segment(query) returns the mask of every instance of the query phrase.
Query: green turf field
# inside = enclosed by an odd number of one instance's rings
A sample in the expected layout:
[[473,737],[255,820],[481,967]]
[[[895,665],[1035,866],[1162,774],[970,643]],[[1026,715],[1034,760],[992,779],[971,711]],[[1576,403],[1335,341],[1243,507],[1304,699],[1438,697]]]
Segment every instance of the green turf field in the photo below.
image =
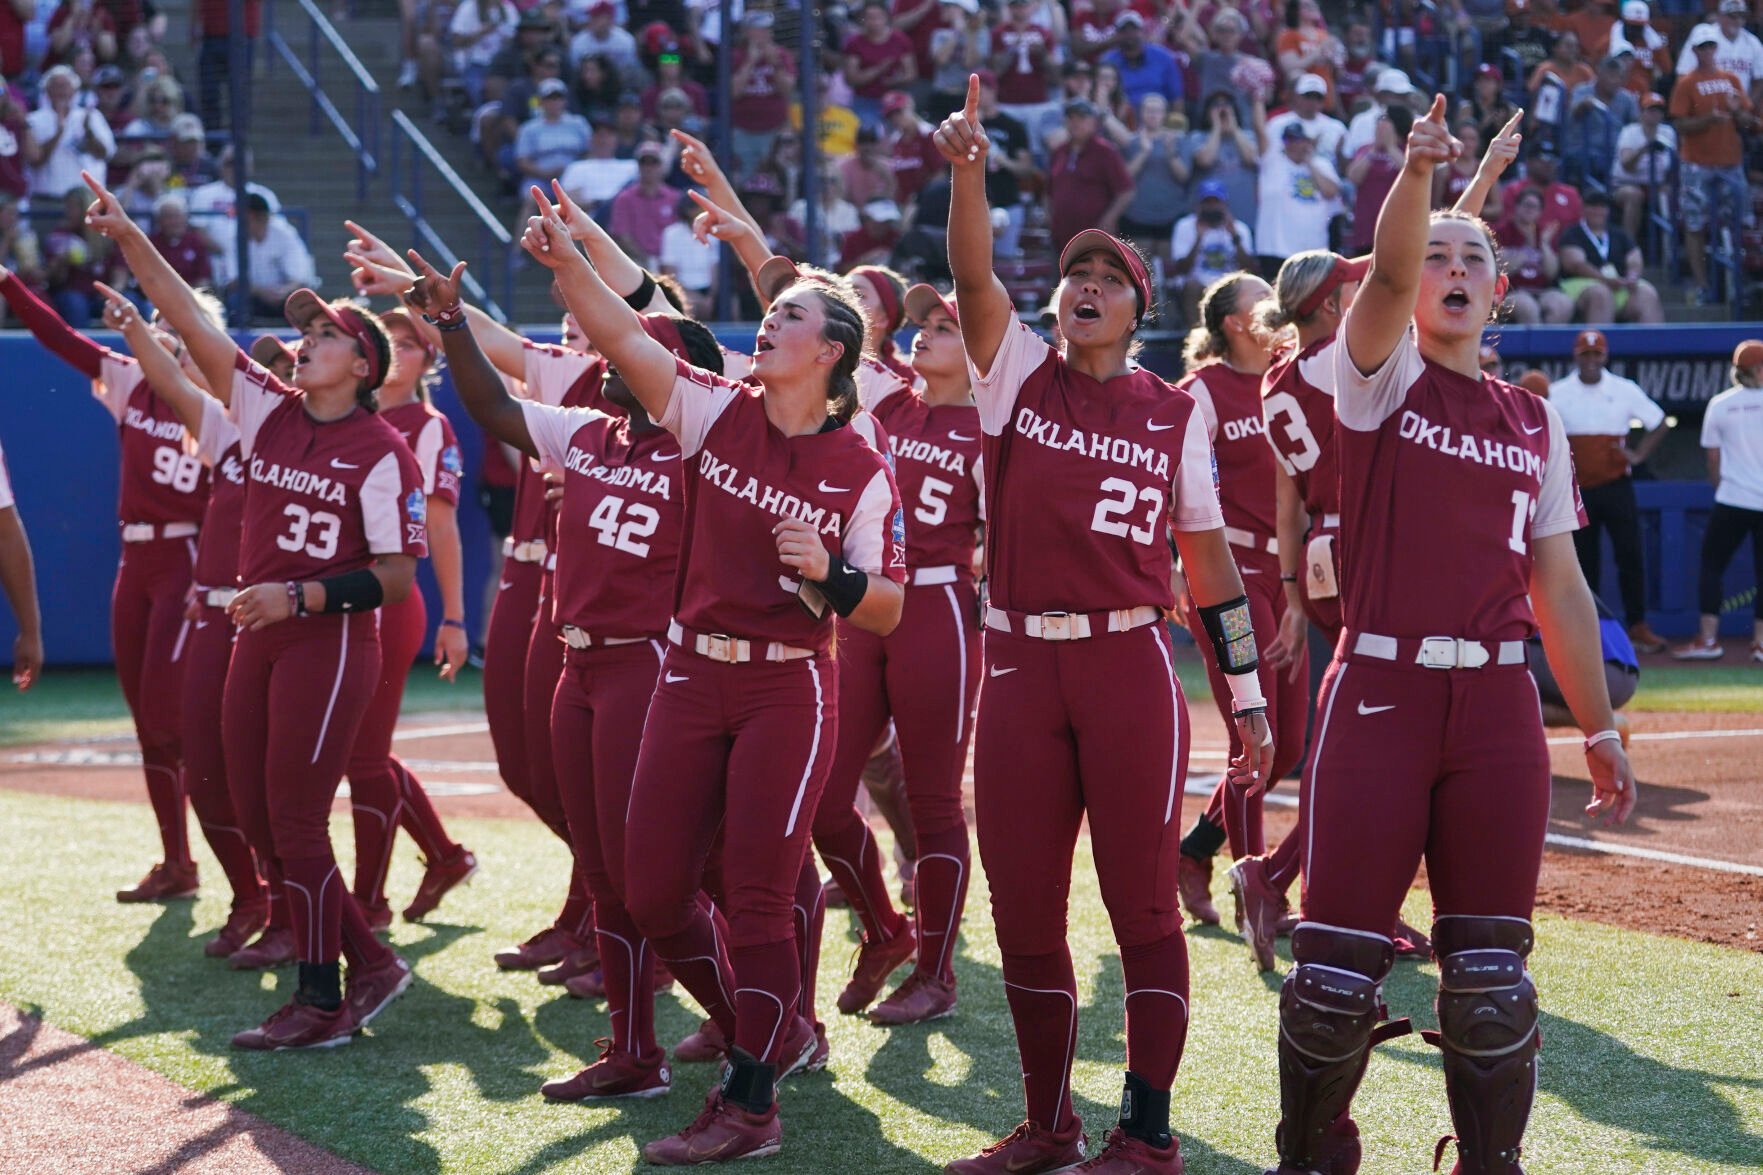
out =
[[[214,863],[198,848],[209,889],[201,902],[126,908],[111,901],[112,890],[134,880],[155,849],[145,807],[0,792],[0,824],[11,859],[0,889],[0,996],[196,1090],[213,1094],[370,1167],[389,1172],[629,1171],[638,1142],[677,1129],[693,1116],[712,1074],[705,1067],[682,1067],[672,1096],[602,1109],[546,1105],[536,1092],[541,1081],[570,1073],[604,1027],[603,1010],[492,968],[490,952],[533,931],[553,914],[566,864],[562,847],[534,821],[457,822],[455,829],[486,863],[482,876],[450,898],[433,927],[397,926],[393,941],[416,965],[420,982],[348,1048],[309,1054],[238,1054],[226,1041],[280,1004],[293,977],[232,973],[198,949],[225,914]],[[1545,1002],[1542,1090],[1524,1158],[1531,1174],[1756,1172],[1763,1154],[1763,956],[1547,918],[1532,962]],[[757,1170],[788,1172],[927,1172],[1009,1130],[1021,1117],[1016,1058],[978,876],[958,966],[963,1001],[955,1019],[889,1033],[834,1015],[832,1070],[785,1083],[785,1152]],[[1257,977],[1235,936],[1211,930],[1191,934],[1193,1022],[1173,1110],[1191,1175],[1255,1175],[1268,1158],[1277,1105],[1274,1056],[1276,978]],[[1121,977],[1087,856],[1079,856],[1071,932],[1085,1007],[1076,1077],[1076,1103],[1096,1136],[1111,1122],[1119,1090]],[[1429,1170],[1434,1139],[1449,1130],[1437,1056],[1412,1037],[1379,1049],[1359,1103],[1371,1174]],[[1387,988],[1392,1009],[1429,1025],[1434,969],[1402,963]],[[831,912],[821,975],[822,1004],[829,1010],[855,942],[848,913]],[[661,998],[660,1035],[670,1043],[697,1023],[678,995]],[[407,895],[417,880],[413,854],[401,844],[390,892]],[[347,860],[348,822],[333,827]],[[1418,898],[1407,915],[1426,917]]]

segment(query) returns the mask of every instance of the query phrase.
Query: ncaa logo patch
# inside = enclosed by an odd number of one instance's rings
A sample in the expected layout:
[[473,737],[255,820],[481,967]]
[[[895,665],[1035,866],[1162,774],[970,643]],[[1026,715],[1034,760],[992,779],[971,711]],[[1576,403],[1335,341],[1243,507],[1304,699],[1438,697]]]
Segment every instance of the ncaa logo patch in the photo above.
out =
[[440,455],[440,464],[443,469],[455,475],[461,474],[463,469],[463,461],[461,452],[456,444],[444,447]]
[[410,490],[404,501],[405,512],[407,517],[406,540],[407,546],[426,542],[426,499],[421,488]]

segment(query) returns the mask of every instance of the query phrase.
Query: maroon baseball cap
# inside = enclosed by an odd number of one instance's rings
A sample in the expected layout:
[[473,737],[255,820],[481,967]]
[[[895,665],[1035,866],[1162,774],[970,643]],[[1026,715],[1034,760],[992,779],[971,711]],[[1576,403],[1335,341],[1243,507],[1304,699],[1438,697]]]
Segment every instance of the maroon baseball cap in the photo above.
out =
[[1576,356],[1583,353],[1608,353],[1608,343],[1604,334],[1596,330],[1589,329],[1581,332],[1577,335],[1571,352]]
[[959,323],[957,305],[928,283],[918,283],[909,288],[904,295],[904,305],[907,318],[916,325],[923,327],[931,314],[939,308]]
[[301,331],[315,318],[322,314],[340,330],[355,340],[368,363],[369,370],[366,382],[370,388],[377,388],[383,380],[382,360],[376,333],[359,310],[345,303],[340,305],[329,303],[311,288],[301,288],[291,293],[285,301],[284,312],[289,324]]
[[881,103],[881,111],[884,116],[912,107],[912,97],[907,93],[900,90],[891,90],[883,96]]
[[1098,251],[1106,252],[1115,257],[1128,273],[1140,298],[1142,309],[1148,311],[1154,303],[1149,276],[1142,258],[1135,249],[1101,229],[1087,228],[1075,235],[1060,253],[1059,271],[1062,278],[1076,261],[1087,254]]
[[380,316],[382,323],[389,327],[400,326],[407,330],[425,351],[432,363],[436,355],[436,348],[416,323],[414,314],[406,307],[401,305],[388,310]]
[[294,361],[294,355],[281,339],[273,335],[263,334],[253,341],[248,352],[253,360],[263,366],[268,367],[278,360]]
[[1369,255],[1355,259],[1337,258],[1328,276],[1297,308],[1298,317],[1305,318],[1314,313],[1334,290],[1347,283],[1362,281],[1369,269],[1371,259]]

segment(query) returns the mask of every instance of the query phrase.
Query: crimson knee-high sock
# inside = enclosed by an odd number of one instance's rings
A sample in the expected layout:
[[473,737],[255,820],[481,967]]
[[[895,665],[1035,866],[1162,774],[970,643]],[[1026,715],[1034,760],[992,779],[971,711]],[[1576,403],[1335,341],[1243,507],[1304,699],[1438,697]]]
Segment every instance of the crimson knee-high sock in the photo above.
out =
[[919,854],[916,864],[917,897],[915,910],[918,938],[918,970],[947,982],[954,979],[953,962],[956,941],[967,894],[969,875],[969,839],[965,823],[935,832],[918,831]]
[[284,881],[297,957],[301,963],[329,963],[337,960],[341,953],[342,908],[348,895],[334,857],[327,855],[283,859]]
[[1069,1089],[1078,1025],[1075,979],[1069,950],[1062,948],[1054,953],[1030,956],[1002,954],[1002,971],[1022,1064],[1027,1119],[1056,1132],[1069,1126],[1074,1118]]
[[799,985],[798,1011],[812,1024],[821,1024],[815,1005],[817,975],[822,943],[826,907],[824,892],[814,861],[812,852],[804,853],[804,860],[793,901],[798,955]]
[[285,872],[279,859],[268,858],[263,861],[265,889],[269,904],[269,911],[265,930],[292,930],[291,910],[285,886]]
[[800,969],[796,945],[792,938],[777,942],[732,948],[730,958],[735,977],[736,1029],[733,1043],[763,1062],[782,1065],[781,1049],[800,1002]]
[[168,865],[184,865],[192,862],[189,843],[181,763],[176,753],[162,748],[142,747],[142,765],[149,799],[161,839],[163,860]]
[[1284,894],[1298,877],[1301,869],[1302,825],[1301,820],[1299,826],[1283,840],[1270,856],[1268,862],[1268,879],[1273,886]]
[[396,756],[391,756],[392,770],[397,777],[402,805],[400,824],[411,837],[427,863],[434,864],[456,853],[460,846],[448,836],[432,801],[420,782]]
[[1125,989],[1126,1055],[1128,1068],[1161,1092],[1171,1087],[1183,1053],[1188,1022],[1189,968],[1185,936],[1179,930],[1150,944],[1122,948],[1120,952]]
[[234,825],[212,824],[198,820],[205,840],[221,865],[234,895],[233,904],[237,906],[249,902],[262,901],[265,896],[263,884],[258,873],[256,858],[242,830]]
[[658,958],[667,963],[670,972],[732,1041],[736,1038],[735,977],[727,950],[728,928],[722,916],[701,894],[692,917],[681,931],[669,936],[650,940]]
[[610,1034],[615,1047],[639,1056],[650,1056],[655,1052],[653,979],[655,954],[622,905],[602,899],[595,904],[596,935],[610,1020]]
[[865,941],[883,941],[894,936],[905,923],[905,918],[895,910],[891,902],[882,870],[882,854],[866,822],[853,810],[843,825],[815,838],[815,845],[862,924]]
[[572,869],[565,903],[555,922],[556,926],[572,935],[585,944],[593,941],[595,931],[594,904],[584,877],[579,869]]
[[365,905],[385,905],[385,886],[402,807],[399,785],[394,772],[382,766],[369,771],[364,771],[350,775],[350,799],[355,842],[355,875],[352,891],[357,901]]
[[392,955],[392,951],[374,935],[360,903],[350,894],[345,891],[339,917],[341,953],[351,968],[379,966]]

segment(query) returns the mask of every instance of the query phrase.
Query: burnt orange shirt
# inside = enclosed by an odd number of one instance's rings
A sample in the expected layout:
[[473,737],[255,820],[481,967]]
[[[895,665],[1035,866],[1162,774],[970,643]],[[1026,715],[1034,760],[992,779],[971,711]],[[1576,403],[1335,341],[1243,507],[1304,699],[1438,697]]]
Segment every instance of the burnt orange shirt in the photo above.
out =
[[[1679,78],[1670,96],[1668,111],[1674,121],[1704,116],[1718,109],[1734,113],[1749,110],[1751,105],[1743,85],[1736,76],[1723,69],[1695,70]],[[1742,142],[1733,118],[1714,121],[1693,134],[1679,129],[1681,158],[1686,162],[1711,167],[1736,167],[1742,163]]]

